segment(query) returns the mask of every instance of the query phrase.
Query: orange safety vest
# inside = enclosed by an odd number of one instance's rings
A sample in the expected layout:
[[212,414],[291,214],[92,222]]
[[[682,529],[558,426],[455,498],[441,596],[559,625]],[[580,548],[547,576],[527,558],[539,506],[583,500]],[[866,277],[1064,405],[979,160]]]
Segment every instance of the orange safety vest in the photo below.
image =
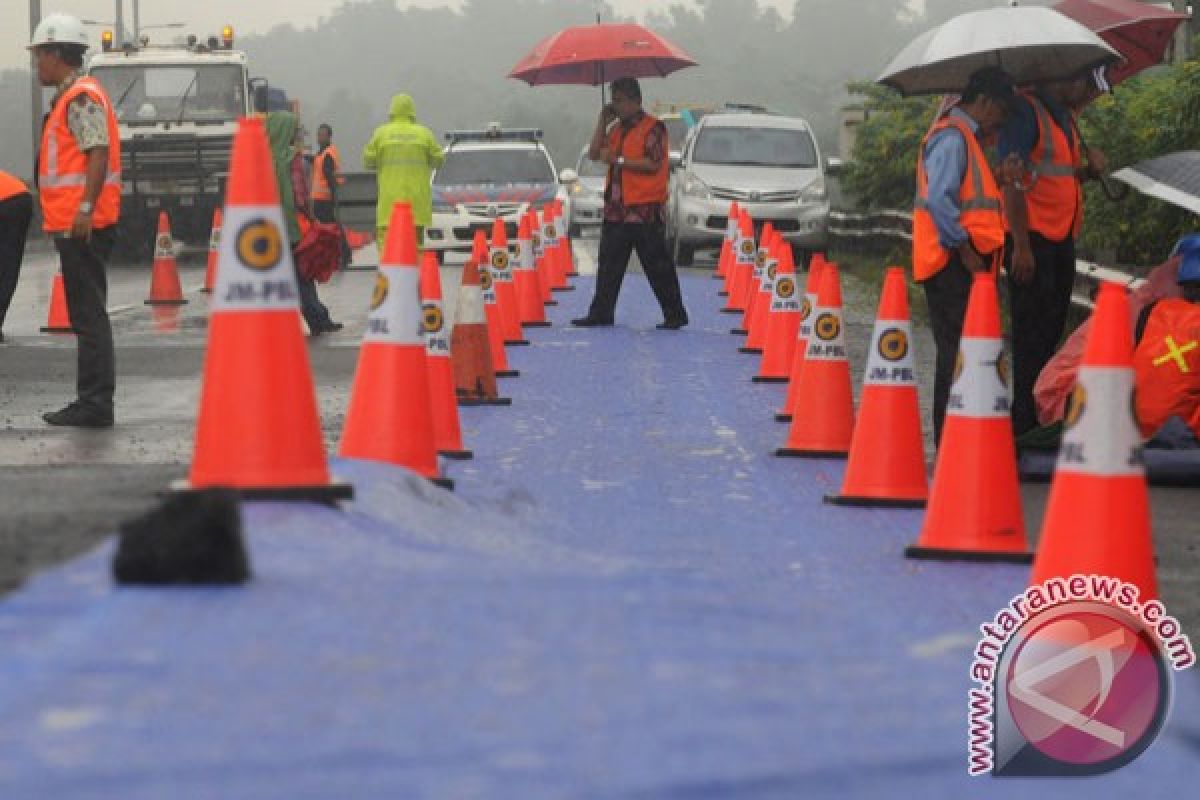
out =
[[996,254],[1003,245],[1005,232],[1001,208],[1001,194],[985,155],[975,135],[963,120],[949,115],[941,118],[933,125],[920,146],[917,168],[917,193],[914,201],[912,251],[914,280],[923,281],[938,273],[950,260],[951,252],[942,246],[933,217],[928,209],[928,179],[924,162],[925,149],[931,137],[941,131],[952,128],[960,133],[967,145],[967,165],[959,192],[960,223],[968,235],[975,250],[985,257]]
[[1200,437],[1200,306],[1176,297],[1157,301],[1150,313],[1134,355],[1136,383],[1135,402],[1137,416],[1143,435],[1150,437],[1172,416],[1178,416]]
[[71,227],[84,196],[88,155],[80,150],[68,124],[67,111],[72,101],[86,92],[106,113],[109,142],[107,172],[92,214],[92,228],[97,229],[114,225],[119,218],[121,193],[121,159],[119,130],[111,104],[101,85],[92,77],[80,77],[57,99],[43,126],[38,162],[38,185],[45,232],[63,232]]
[[[612,181],[615,175],[619,174],[621,182],[622,200],[625,205],[661,204],[667,201],[669,173],[669,145],[664,136],[662,161],[655,173],[636,172],[628,169],[617,169],[615,165],[610,166],[608,180]],[[609,151],[628,160],[639,160],[645,158],[646,137],[660,121],[646,113],[632,129],[625,130],[621,124],[615,125],[609,136]]]
[[1082,164],[1082,143],[1072,117],[1070,139],[1054,120],[1043,102],[1030,92],[1023,93],[1034,110],[1038,128],[1038,139],[1029,156],[1036,176],[1031,187],[1025,194],[1029,229],[1053,241],[1061,241],[1068,237],[1077,238],[1083,218],[1083,195],[1076,171]]
[[332,201],[333,194],[324,174],[324,163],[327,158],[333,161],[336,182],[339,186],[345,184],[345,179],[341,172],[340,156],[335,146],[331,144],[317,155],[313,164],[313,179],[312,200]]
[[21,194],[27,194],[29,190],[26,186],[23,181],[1,170],[0,171],[0,202]]

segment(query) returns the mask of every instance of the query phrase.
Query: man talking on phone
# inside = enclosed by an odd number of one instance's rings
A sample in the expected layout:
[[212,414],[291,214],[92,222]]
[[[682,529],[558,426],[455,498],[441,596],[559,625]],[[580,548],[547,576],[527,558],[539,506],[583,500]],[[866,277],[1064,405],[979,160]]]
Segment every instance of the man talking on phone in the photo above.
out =
[[608,164],[595,293],[587,316],[572,320],[573,325],[584,327],[613,326],[616,304],[631,253],[635,250],[664,315],[660,329],[678,330],[688,323],[675,266],[667,252],[664,239],[664,214],[669,178],[668,135],[664,124],[643,110],[640,86],[634,78],[621,78],[611,84],[611,103],[602,109],[589,149],[589,159]]

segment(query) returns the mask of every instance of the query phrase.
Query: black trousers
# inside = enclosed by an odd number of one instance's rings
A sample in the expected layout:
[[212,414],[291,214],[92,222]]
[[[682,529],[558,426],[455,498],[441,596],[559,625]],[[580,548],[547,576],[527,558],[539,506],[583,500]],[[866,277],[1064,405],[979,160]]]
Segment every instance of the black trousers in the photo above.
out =
[[329,223],[338,224],[341,235],[340,243],[341,247],[341,262],[343,267],[351,261],[351,254],[344,228],[340,224],[337,218],[337,206],[332,200],[313,200],[313,213],[317,220],[323,223]]
[[[1075,277],[1075,243],[1071,237],[1057,243],[1031,231],[1030,241],[1035,263],[1035,271],[1030,283],[1016,284],[1009,269],[1008,287],[1010,296],[1013,367],[1013,399],[1012,412],[1014,435],[1020,435],[1036,427],[1037,421],[1033,390],[1039,374],[1054,354],[1063,335],[1071,302],[1071,295]],[[1011,262],[1011,247],[1006,247],[1006,266]]]
[[605,221],[602,227],[598,256],[598,270],[595,293],[589,312],[590,317],[603,320],[613,320],[620,290],[632,251],[636,251],[666,321],[685,321],[687,316],[674,263],[665,248],[663,224],[614,223]]
[[936,347],[934,392],[932,415],[935,443],[940,443],[949,393],[952,383],[969,296],[973,281],[973,274],[963,265],[960,256],[954,252],[948,264],[936,274],[922,282],[928,306],[929,318]]
[[93,230],[89,240],[55,236],[54,241],[60,256],[68,315],[77,340],[77,401],[81,406],[106,414],[112,414],[115,385],[115,361],[112,329],[106,307],[107,295],[106,266],[115,242],[115,227]]
[[24,192],[0,202],[0,330],[2,330],[6,315],[17,286],[26,243],[27,235],[33,211],[33,202],[30,194]]

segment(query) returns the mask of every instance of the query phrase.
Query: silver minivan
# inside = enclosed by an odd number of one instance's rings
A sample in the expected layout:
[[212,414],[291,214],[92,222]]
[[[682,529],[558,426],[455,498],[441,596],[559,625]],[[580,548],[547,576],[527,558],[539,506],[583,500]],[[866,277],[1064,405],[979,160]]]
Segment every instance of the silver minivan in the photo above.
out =
[[798,263],[804,263],[811,252],[826,248],[829,207],[825,166],[811,128],[803,119],[760,113],[714,113],[705,116],[692,131],[686,143],[679,168],[673,173],[667,211],[667,244],[678,266],[690,266],[696,249],[718,247],[724,235],[731,203],[735,201],[749,212],[757,227],[768,220],[792,246]]

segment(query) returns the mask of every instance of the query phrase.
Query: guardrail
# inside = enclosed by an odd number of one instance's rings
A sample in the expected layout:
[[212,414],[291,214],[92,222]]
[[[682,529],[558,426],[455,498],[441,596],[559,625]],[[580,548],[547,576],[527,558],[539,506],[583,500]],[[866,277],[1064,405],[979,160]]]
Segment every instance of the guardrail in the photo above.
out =
[[[859,243],[874,239],[893,245],[912,241],[912,212],[897,210],[879,210],[860,212],[833,210],[830,214],[828,230],[831,238],[849,243]],[[1073,304],[1091,310],[1096,292],[1101,282],[1115,282],[1132,290],[1141,286],[1145,280],[1115,268],[1107,267],[1086,260],[1076,260],[1076,281],[1072,296]]]

